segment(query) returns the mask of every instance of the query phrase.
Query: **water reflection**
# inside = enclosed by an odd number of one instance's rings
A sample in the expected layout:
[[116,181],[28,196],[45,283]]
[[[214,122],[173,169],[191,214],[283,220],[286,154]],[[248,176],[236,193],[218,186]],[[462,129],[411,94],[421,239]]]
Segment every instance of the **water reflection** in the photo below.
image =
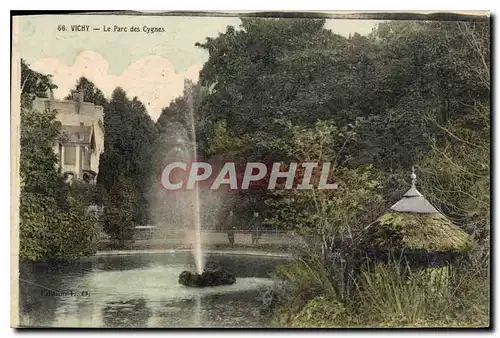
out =
[[[258,327],[263,325],[258,313],[262,302],[259,298],[260,291],[272,287],[272,281],[267,277],[276,265],[285,263],[283,259],[245,256],[209,255],[207,259],[209,265],[223,267],[237,275],[237,282],[232,285],[200,289],[188,288],[177,283],[180,271],[195,269],[190,253],[172,253],[126,256],[94,257],[83,263],[60,267],[22,264],[20,278],[20,321],[22,326],[37,327],[233,327]],[[44,295],[41,290],[48,289],[59,291],[73,291],[74,295],[58,294]],[[78,293],[87,292],[87,297]]]
[[195,312],[194,310],[196,307],[195,299],[182,299],[184,300],[172,301],[159,307],[156,310],[153,320],[151,322],[151,327],[195,327],[194,323],[193,318],[195,318]]
[[24,284],[26,284],[19,288],[19,296],[21,301],[19,303],[20,323],[21,326],[37,327],[48,327],[53,326],[57,316],[55,314],[58,307],[58,302],[56,297],[42,297],[41,293],[43,289],[24,280],[19,282]]
[[194,314],[193,319],[194,317],[194,327],[202,327],[203,325],[202,315],[201,300],[201,296],[199,295],[197,295],[195,299],[195,303]]
[[102,318],[104,326],[111,328],[119,328],[130,327],[143,328],[148,326],[147,323],[153,312],[147,307],[147,301],[143,298],[138,299],[132,299],[125,301],[108,302],[106,306],[102,310]]

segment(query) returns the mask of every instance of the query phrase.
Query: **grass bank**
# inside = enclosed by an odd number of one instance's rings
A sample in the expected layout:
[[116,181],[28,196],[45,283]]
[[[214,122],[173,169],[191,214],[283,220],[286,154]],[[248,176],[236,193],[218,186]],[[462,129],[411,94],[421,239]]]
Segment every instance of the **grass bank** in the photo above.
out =
[[277,300],[269,315],[271,326],[278,327],[307,328],[339,328],[368,327],[407,328],[426,327],[461,327],[486,328],[490,325],[489,313],[490,309],[489,260],[478,262],[466,262],[450,270],[441,268],[404,271],[394,264],[378,264],[369,268],[365,267],[355,278],[349,297],[342,298],[338,281],[332,278],[332,272],[322,264],[319,259],[310,258],[306,260],[299,260],[289,265],[279,267],[274,276],[281,286],[277,291]]

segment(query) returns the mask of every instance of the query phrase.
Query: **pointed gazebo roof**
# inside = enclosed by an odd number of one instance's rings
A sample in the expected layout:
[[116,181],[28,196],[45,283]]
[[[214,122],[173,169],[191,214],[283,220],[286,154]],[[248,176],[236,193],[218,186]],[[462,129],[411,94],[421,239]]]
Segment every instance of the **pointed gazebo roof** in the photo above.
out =
[[414,250],[426,252],[460,252],[468,250],[472,244],[472,238],[460,228],[451,222],[447,217],[441,214],[415,187],[416,177],[413,168],[411,176],[412,182],[411,188],[403,195],[401,200],[396,203],[383,215],[365,229],[364,236],[365,245],[370,248],[384,251],[393,250]]
[[411,176],[412,182],[411,188],[404,194],[402,199],[389,208],[394,211],[400,212],[419,213],[438,213],[435,207],[429,202],[425,198],[416,188],[415,184],[416,180],[416,175],[412,166],[412,172]]

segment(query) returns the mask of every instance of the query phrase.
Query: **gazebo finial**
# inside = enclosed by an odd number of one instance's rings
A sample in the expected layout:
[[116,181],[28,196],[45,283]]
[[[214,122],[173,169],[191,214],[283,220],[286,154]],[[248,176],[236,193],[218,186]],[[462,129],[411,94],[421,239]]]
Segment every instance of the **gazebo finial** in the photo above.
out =
[[416,190],[416,184],[415,186],[417,176],[416,176],[414,168],[414,166],[412,166],[412,175],[411,173],[410,177],[412,181],[412,188],[415,188]]
[[412,172],[410,176],[411,180],[411,188],[404,194],[402,199],[398,202],[394,204],[391,208],[394,211],[412,213],[436,213],[438,212],[423,196],[416,188],[416,183],[417,175],[416,177],[414,166],[412,166]]

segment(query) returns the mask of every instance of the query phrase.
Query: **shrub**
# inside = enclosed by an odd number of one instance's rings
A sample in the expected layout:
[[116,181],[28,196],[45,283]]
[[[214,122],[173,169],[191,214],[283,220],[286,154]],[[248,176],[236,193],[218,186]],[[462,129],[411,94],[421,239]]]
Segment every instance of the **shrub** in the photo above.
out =
[[338,288],[332,280],[330,272],[318,259],[300,260],[292,264],[278,268],[275,275],[282,283],[278,292],[278,301],[272,317],[272,323],[278,326],[291,327],[473,327],[485,327],[489,325],[489,256],[472,253],[472,257],[465,259],[450,267],[431,268],[412,271],[408,267],[402,268],[400,263],[377,264],[371,267],[363,267],[356,279],[356,285],[350,297],[341,301],[338,296]]
[[348,313],[343,303],[333,299],[323,296],[317,296],[306,303],[304,307],[294,316],[291,322],[291,326],[294,328],[323,328],[340,327],[345,326],[350,321]]
[[115,183],[105,197],[104,230],[117,244],[123,247],[126,241],[133,240],[134,228],[136,224],[139,195],[136,187],[130,179],[120,178],[118,182]]
[[79,195],[65,183],[62,176],[56,167],[58,159],[53,151],[53,147],[59,140],[60,133],[58,124],[55,120],[56,112],[42,112],[31,109],[29,101],[21,107],[20,164],[20,175],[21,181],[19,242],[20,258],[32,261],[45,260],[70,260],[80,256],[93,253],[95,249],[93,241],[95,233],[94,225],[85,212],[85,207]]
[[438,268],[421,270],[414,272],[408,270],[404,271],[391,264],[377,264],[373,269],[361,271],[358,281],[357,303],[359,320],[368,326],[391,327],[402,327],[439,326],[443,327],[466,326],[488,326],[488,296],[489,292],[488,281],[482,273],[484,266],[477,267],[468,271],[461,269]]
[[[306,260],[299,260],[291,264],[283,266],[279,266],[276,270],[274,277],[281,282],[281,287],[279,288],[277,310],[275,314],[274,321],[278,326],[290,326],[294,321],[295,315],[301,311],[309,302],[319,297],[336,300],[339,292],[330,277],[330,272],[322,263],[321,258],[317,257],[311,257]],[[298,321],[303,324],[308,315],[305,311]],[[319,306],[315,302],[310,304],[312,308]]]
[[70,260],[82,256],[91,254],[95,252],[95,233],[93,221],[85,214],[84,207],[74,196],[68,196],[66,208],[61,208],[53,198],[31,193],[22,193],[20,201],[20,257],[31,261],[50,260]]

